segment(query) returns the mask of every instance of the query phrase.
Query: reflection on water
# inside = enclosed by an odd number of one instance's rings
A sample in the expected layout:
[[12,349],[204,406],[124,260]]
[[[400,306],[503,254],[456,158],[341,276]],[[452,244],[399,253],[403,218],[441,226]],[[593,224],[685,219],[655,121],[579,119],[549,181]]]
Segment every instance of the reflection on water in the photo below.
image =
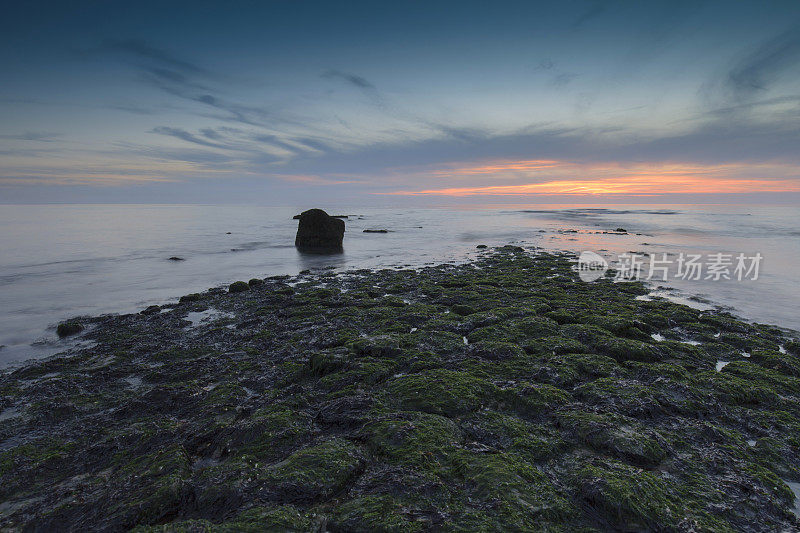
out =
[[297,253],[300,270],[310,270],[333,267],[336,268],[347,266],[348,260],[347,251],[343,252],[328,254],[324,254],[306,253],[297,251]]
[[[794,274],[800,258],[800,224],[794,207],[675,205],[615,206],[538,205],[428,209],[328,208],[329,212],[354,214],[346,221],[345,252],[337,255],[300,255],[293,246],[297,222],[291,217],[306,208],[277,208],[204,206],[69,205],[63,206],[0,206],[0,250],[0,346],[0,363],[60,351],[76,340],[57,340],[52,326],[71,316],[118,312],[134,312],[152,304],[162,304],[181,295],[240,280],[328,267],[339,269],[420,266],[475,257],[477,244],[500,245],[511,243],[554,250],[594,251],[609,256],[631,251],[657,253],[760,253],[765,257],[758,282],[672,280],[662,284],[679,291],[654,288],[654,294],[695,306],[726,305],[748,318],[800,329],[800,318],[796,312],[800,289]],[[389,233],[363,233],[364,228],[387,228]],[[169,261],[172,256],[182,257],[185,261]],[[687,299],[696,294],[708,300]]]

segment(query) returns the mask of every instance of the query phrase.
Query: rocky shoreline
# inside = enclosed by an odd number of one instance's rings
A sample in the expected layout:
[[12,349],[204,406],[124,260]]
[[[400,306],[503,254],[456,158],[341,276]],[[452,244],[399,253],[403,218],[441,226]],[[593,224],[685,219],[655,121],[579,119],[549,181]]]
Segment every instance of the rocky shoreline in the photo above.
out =
[[800,344],[794,334],[775,327],[747,323],[723,312],[700,311],[661,299],[636,299],[648,291],[641,283],[578,282],[569,255],[531,253],[511,246],[487,251],[474,262],[409,270],[313,271],[294,278],[273,277],[184,297],[180,303],[129,315],[83,319],[83,336],[97,345],[21,367],[0,377],[0,529],[14,531],[417,531],[798,531],[794,494],[786,482],[800,481]]

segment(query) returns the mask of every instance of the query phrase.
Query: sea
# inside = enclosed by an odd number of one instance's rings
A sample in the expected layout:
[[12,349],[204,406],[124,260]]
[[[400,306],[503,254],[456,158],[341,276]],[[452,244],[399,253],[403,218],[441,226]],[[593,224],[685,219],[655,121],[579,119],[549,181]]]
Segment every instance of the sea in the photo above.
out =
[[[592,252],[603,258],[621,283],[638,278],[649,282],[653,294],[702,309],[721,308],[749,320],[800,331],[800,211],[797,206],[680,204],[610,205],[504,204],[414,208],[320,206],[333,215],[347,216],[343,253],[334,255],[301,255],[293,246],[300,207],[188,205],[0,205],[0,368],[14,367],[29,359],[49,356],[86,343],[79,337],[59,340],[54,330],[60,321],[79,316],[136,312],[150,305],[174,302],[182,295],[243,280],[323,268],[346,269],[415,268],[442,263],[467,261],[485,252],[476,246],[518,245],[531,250]],[[381,234],[363,230],[388,230]]]

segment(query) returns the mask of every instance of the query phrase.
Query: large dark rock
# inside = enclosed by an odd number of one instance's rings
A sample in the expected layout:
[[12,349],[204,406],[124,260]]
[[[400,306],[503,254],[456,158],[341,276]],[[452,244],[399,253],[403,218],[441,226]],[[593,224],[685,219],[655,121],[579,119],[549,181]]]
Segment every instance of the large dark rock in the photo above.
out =
[[325,211],[318,209],[313,209],[302,212],[298,217],[299,222],[295,243],[296,247],[302,251],[321,253],[342,252],[342,243],[345,230],[345,224],[343,220],[328,215]]

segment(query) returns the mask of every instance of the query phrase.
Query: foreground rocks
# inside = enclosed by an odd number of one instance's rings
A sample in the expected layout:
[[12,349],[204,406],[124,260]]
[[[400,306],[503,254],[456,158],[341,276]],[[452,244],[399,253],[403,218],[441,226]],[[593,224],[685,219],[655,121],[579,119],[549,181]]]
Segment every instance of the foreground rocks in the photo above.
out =
[[317,253],[341,252],[345,228],[345,222],[339,218],[328,215],[325,211],[318,209],[306,210],[295,218],[299,220],[295,243],[296,247],[301,251]]
[[[22,367],[0,378],[0,527],[12,530],[281,531],[797,531],[800,523],[792,513],[794,496],[783,480],[800,480],[800,343],[776,327],[746,324],[725,313],[699,311],[661,299],[637,300],[647,290],[639,283],[579,282],[566,256],[530,255],[517,248],[502,248],[471,264],[425,268],[419,271],[320,271],[295,278],[273,277],[236,294],[220,289],[193,295],[159,313],[98,317],[87,330],[96,347]],[[186,314],[203,310],[208,318],[192,328]],[[731,361],[720,373],[714,369],[719,360]]]

